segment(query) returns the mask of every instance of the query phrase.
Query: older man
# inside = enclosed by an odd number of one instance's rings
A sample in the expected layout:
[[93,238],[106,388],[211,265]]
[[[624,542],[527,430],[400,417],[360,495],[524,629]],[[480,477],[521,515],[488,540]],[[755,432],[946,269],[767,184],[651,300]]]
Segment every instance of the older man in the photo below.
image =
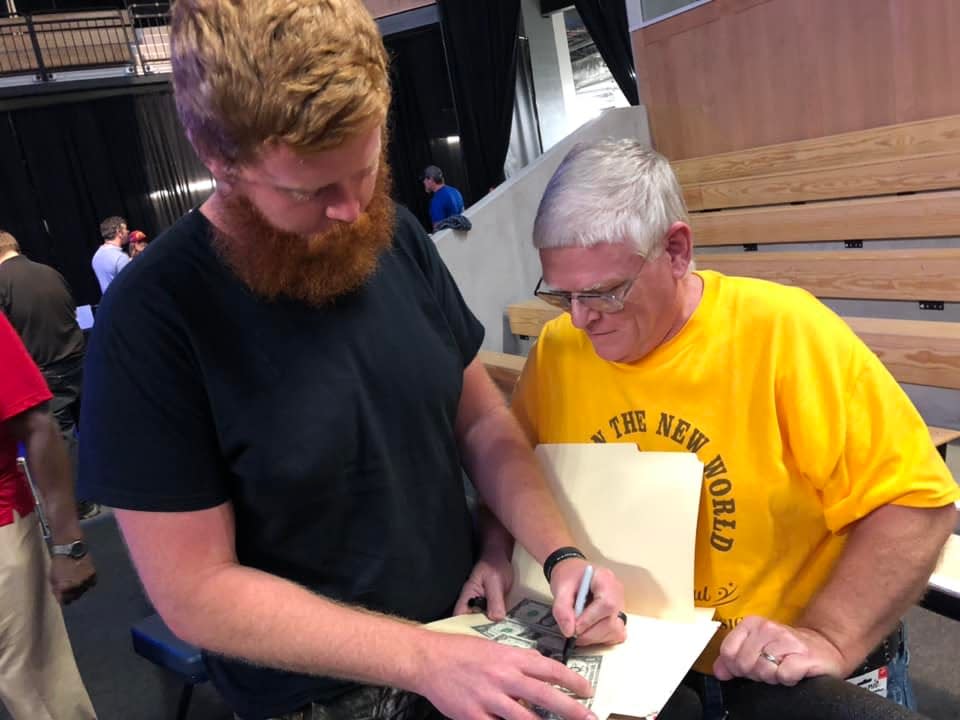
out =
[[705,697],[707,718],[717,718],[727,711],[749,706],[751,683],[722,683],[735,677],[790,686],[809,676],[876,677],[892,699],[911,704],[900,616],[919,598],[956,519],[954,505],[960,492],[933,446],[921,417],[879,360],[836,315],[805,291],[762,281],[693,270],[693,239],[679,187],[667,160],[633,140],[599,142],[573,148],[551,179],[537,213],[534,234],[544,273],[536,294],[568,312],[546,326],[530,355],[512,401],[515,413],[534,442],[630,442],[643,450],[695,452],[705,465],[695,572],[697,606],[714,607],[724,629],[697,666],[703,674],[692,678]]
[[489,507],[540,562],[564,557],[551,572],[556,617],[564,631],[584,643],[622,640],[622,588],[609,571],[600,571],[587,612],[575,621],[572,601],[586,561],[558,551],[572,542],[540,475],[529,445],[476,356],[483,334],[429,240],[412,216],[390,201],[384,130],[390,98],[386,53],[375,22],[359,0],[177,0],[172,9],[171,40],[175,99],[186,133],[217,181],[217,190],[120,276],[100,307],[88,357],[81,450],[81,485],[87,495],[113,506],[141,578],[160,615],[177,635],[205,649],[209,675],[238,716],[245,719],[323,717],[423,717],[438,712],[454,717],[531,718],[522,701],[543,706],[571,719],[588,720],[590,709],[548,683],[589,695],[589,682],[554,660],[477,638],[432,633],[410,622],[435,620],[452,612],[462,588],[494,594],[510,548],[506,537],[489,533],[476,566],[460,467],[465,467]]

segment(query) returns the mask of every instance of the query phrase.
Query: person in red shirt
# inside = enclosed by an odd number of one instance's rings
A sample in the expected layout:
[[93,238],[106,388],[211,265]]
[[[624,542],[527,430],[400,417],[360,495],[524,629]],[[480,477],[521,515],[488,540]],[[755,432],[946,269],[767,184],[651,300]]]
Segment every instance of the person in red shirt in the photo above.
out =
[[[84,720],[97,717],[79,674],[58,602],[65,604],[74,600],[95,584],[96,574],[79,523],[68,456],[57,425],[47,405],[52,396],[40,372],[6,317],[0,312],[0,502],[0,645],[0,699],[13,717],[49,720]],[[17,465],[17,442],[25,445],[50,532],[48,555],[28,481]]]
[[137,256],[144,251],[149,243],[149,240],[147,236],[143,231],[138,230],[134,230],[129,232],[128,241],[128,249],[131,259]]

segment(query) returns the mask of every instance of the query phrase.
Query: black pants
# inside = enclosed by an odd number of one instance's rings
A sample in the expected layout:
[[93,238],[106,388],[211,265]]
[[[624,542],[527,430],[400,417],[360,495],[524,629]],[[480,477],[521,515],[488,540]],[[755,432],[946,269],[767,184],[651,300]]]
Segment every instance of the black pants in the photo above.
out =
[[[823,676],[805,679],[792,688],[738,679],[722,683],[724,703],[729,720],[767,720],[772,717],[781,720],[923,720],[923,716],[885,698],[837,678]],[[668,709],[678,695],[684,698],[684,704],[689,703],[691,693],[698,696],[703,692],[702,675],[690,673],[668,705]],[[659,720],[690,720],[699,716],[687,709],[685,714],[671,715],[661,714]]]
[[59,427],[68,451],[74,475],[77,467],[77,430],[83,374],[83,356],[76,358],[71,358],[43,368],[41,371],[53,396],[50,407]]
[[[364,686],[325,704],[314,703],[298,710],[273,717],[269,720],[442,720],[443,716],[423,697],[404,691],[386,687]],[[239,715],[235,720],[242,720]]]

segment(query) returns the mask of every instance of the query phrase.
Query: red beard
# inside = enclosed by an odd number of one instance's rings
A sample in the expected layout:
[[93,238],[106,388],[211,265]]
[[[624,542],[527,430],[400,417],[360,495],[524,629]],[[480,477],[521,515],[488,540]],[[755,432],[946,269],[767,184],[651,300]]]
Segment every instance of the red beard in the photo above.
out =
[[268,300],[284,297],[320,306],[361,287],[375,271],[381,254],[391,246],[395,222],[395,208],[390,196],[390,172],[386,162],[381,163],[373,197],[362,215],[352,224],[338,224],[325,232],[306,236],[282,231],[272,226],[245,196],[232,193],[221,198],[222,210],[233,228],[243,228],[242,232],[229,235],[214,227],[213,246],[231,269],[254,293]]

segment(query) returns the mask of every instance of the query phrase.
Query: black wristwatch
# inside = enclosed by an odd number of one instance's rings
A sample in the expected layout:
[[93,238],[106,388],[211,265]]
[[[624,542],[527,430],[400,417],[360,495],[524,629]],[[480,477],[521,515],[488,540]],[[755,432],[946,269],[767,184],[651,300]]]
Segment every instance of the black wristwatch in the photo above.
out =
[[70,543],[61,545],[50,545],[50,552],[51,556],[65,556],[77,560],[81,559],[86,556],[88,551],[86,543],[81,540],[77,540]]

